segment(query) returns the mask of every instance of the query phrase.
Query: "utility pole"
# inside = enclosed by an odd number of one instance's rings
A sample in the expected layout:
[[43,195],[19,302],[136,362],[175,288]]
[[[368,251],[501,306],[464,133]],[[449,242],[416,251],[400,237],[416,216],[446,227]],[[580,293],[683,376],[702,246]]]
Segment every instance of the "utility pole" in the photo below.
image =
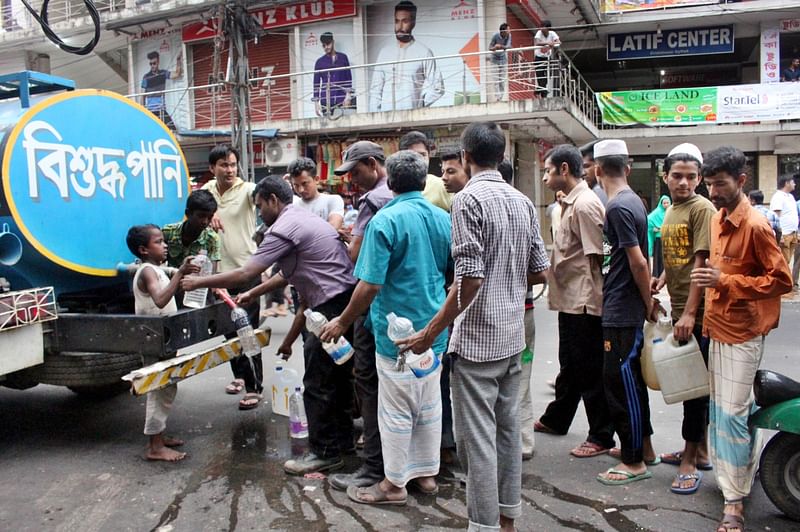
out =
[[223,8],[222,28],[229,41],[229,63],[230,67],[226,81],[231,89],[231,145],[240,152],[240,163],[242,177],[250,181],[254,181],[254,170],[252,136],[250,109],[250,72],[248,60],[247,41],[258,37],[260,29],[247,11],[245,0],[227,0]]

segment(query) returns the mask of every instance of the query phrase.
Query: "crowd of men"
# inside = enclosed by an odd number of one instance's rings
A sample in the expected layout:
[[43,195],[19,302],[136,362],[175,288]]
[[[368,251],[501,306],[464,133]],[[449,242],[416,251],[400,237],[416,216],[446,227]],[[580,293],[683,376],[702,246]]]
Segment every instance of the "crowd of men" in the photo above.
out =
[[[217,179],[206,186],[219,205],[211,225],[221,230],[220,272],[206,277],[183,275],[183,290],[207,287],[236,289],[239,305],[258,304],[259,296],[292,284],[300,306],[278,353],[287,359],[304,327],[304,309],[322,313],[329,320],[319,336],[304,334],[304,398],[309,424],[309,452],[286,462],[283,469],[291,476],[338,470],[354,446],[353,417],[363,417],[363,463],[355,472],[330,474],[330,485],[362,504],[405,504],[410,490],[436,495],[440,463],[457,454],[466,475],[469,530],[512,530],[521,513],[521,461],[533,455],[533,432],[566,435],[581,399],[589,421],[587,440],[569,452],[581,459],[609,453],[621,463],[597,475],[598,482],[616,487],[652,477],[648,467],[662,461],[680,466],[670,489],[679,494],[695,493],[706,471],[713,467],[725,500],[719,530],[743,530],[743,500],[750,492],[759,446],[747,429],[753,377],[762,357],[765,335],[778,324],[780,296],[793,288],[788,264],[797,238],[777,240],[769,221],[745,199],[745,155],[732,146],[703,153],[693,144],[679,144],[667,155],[663,179],[672,201],[661,226],[664,272],[654,279],[648,266],[647,213],[641,200],[627,183],[631,163],[625,142],[607,139],[582,147],[558,145],[546,154],[542,179],[549,189],[562,195],[560,218],[551,253],[546,252],[534,204],[513,187],[503,131],[493,122],[474,122],[461,133],[461,150],[441,153],[442,177],[429,175],[429,142],[423,133],[410,132],[400,141],[400,151],[388,156],[379,145],[362,140],[350,145],[336,174],[348,174],[362,193],[352,231],[342,231],[341,200],[317,191],[314,161],[302,158],[291,164],[287,178],[271,175],[252,186],[235,176],[237,153],[228,147],[215,148],[209,161]],[[710,396],[684,402],[683,449],[657,456],[653,448],[648,397],[640,366],[644,324],[663,310],[655,296],[667,286],[675,337],[683,342],[694,336],[709,367]],[[549,282],[549,307],[558,313],[560,371],[555,383],[556,397],[536,420],[530,402],[533,317],[527,295],[532,284]],[[354,357],[337,365],[322,345],[343,336],[354,346]],[[260,364],[240,368],[248,396],[260,398]],[[415,332],[404,338],[390,338],[388,313],[409,319]],[[421,373],[413,361],[430,350],[440,363]],[[256,209],[265,227],[257,249],[250,239]],[[711,201],[695,192],[704,179]]]

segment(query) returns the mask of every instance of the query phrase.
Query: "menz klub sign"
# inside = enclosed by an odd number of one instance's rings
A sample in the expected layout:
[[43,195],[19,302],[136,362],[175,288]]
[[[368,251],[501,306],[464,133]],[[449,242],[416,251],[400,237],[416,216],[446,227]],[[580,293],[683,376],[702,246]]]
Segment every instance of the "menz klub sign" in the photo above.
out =
[[[266,30],[325,20],[356,16],[356,2],[352,0],[321,0],[301,2],[270,8],[262,8],[250,11],[250,14],[262,28]],[[217,34],[219,21],[215,18],[204,22],[191,23],[183,27],[182,34],[182,42],[193,42],[211,39]]]

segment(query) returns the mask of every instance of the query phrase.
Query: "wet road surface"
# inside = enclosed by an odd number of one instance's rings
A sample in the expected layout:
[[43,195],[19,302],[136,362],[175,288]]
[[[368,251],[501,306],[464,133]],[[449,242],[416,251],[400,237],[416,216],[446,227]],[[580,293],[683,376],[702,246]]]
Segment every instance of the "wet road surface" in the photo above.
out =
[[[115,531],[185,531],[272,530],[322,531],[449,530],[466,528],[465,490],[457,479],[443,480],[438,497],[411,493],[406,507],[371,507],[350,502],[345,493],[331,489],[325,481],[285,476],[282,461],[303,451],[303,443],[289,439],[287,419],[272,414],[268,403],[253,411],[241,412],[236,407],[237,398],[222,391],[232,376],[224,366],[182,383],[167,433],[186,439],[187,460],[173,465],[142,460],[145,437],[141,434],[145,399],[122,395],[106,401],[86,400],[61,387],[41,386],[22,392],[0,387],[0,530]],[[711,472],[707,474],[696,496],[678,496],[667,489],[677,469],[667,465],[654,466],[652,479],[621,487],[605,487],[593,478],[616,462],[607,456],[588,459],[572,458],[567,452],[582,441],[587,425],[581,408],[568,436],[537,435],[535,458],[523,467],[523,517],[516,523],[522,531],[714,531],[722,502]],[[544,383],[557,373],[555,314],[541,306],[537,310],[537,338],[534,374],[534,408],[538,417],[552,396]],[[800,305],[786,304],[780,329],[768,337],[764,366],[798,378],[795,332],[800,324]],[[680,449],[681,406],[666,406],[658,393],[650,394],[657,453]],[[800,525],[780,517],[757,483],[747,507],[748,530],[800,531]],[[273,329],[272,350],[265,351],[265,367],[290,324],[287,318],[271,320]],[[346,468],[356,469],[358,456],[347,456]],[[292,364],[299,364],[301,356],[298,344]]]

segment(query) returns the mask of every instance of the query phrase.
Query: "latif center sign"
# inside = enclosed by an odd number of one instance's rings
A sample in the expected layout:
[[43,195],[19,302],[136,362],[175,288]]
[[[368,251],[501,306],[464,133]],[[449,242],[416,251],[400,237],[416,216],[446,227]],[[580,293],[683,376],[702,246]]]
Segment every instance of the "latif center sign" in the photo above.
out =
[[732,25],[723,26],[626,33],[608,35],[607,48],[607,60],[621,60],[690,55],[703,55],[732,53],[734,49],[734,29]]

